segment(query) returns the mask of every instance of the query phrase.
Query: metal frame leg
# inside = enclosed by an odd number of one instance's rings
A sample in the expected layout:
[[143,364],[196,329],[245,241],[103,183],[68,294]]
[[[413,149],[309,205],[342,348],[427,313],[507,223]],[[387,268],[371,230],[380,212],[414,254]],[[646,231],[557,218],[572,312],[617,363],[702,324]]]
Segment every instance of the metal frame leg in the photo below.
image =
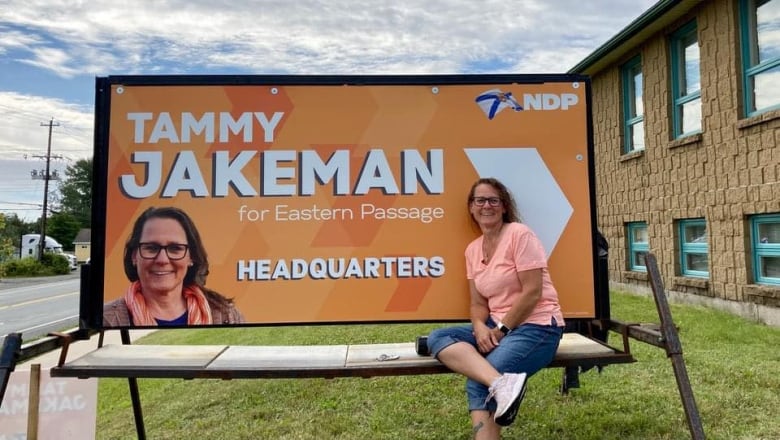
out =
[[647,253],[646,260],[648,273],[650,277],[651,286],[661,322],[661,329],[664,340],[664,347],[671,361],[680,395],[685,412],[691,434],[691,438],[695,440],[701,440],[705,439],[702,423],[695,400],[685,364],[682,355],[682,348],[676,327],[673,322],[671,313],[655,256]]
[[[137,378],[128,378],[129,387],[136,427],[137,435],[139,440],[146,440],[145,429],[139,392],[137,382]],[[120,329],[120,334],[122,345],[130,345],[131,343],[128,329]]]
[[10,377],[10,373],[14,371],[17,359],[22,342],[21,333],[10,333],[5,337],[0,354],[0,405],[2,403],[4,396]]

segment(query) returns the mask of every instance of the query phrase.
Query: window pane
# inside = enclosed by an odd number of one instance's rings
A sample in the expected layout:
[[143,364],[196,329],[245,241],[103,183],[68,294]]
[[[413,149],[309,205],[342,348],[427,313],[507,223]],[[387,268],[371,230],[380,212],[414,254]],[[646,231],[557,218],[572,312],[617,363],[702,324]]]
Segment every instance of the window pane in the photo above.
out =
[[706,228],[706,224],[689,224],[684,227],[684,242],[689,243],[707,243]]
[[697,38],[694,32],[693,34],[684,40],[682,44],[686,45],[684,49],[684,67],[685,65],[684,79],[685,83],[682,88],[685,92],[683,93],[686,95],[700,91],[700,70],[699,72],[700,60],[699,47],[697,43]]
[[688,133],[696,131],[701,131],[701,99],[697,99],[687,102],[682,105],[682,133]]
[[773,1],[757,2],[758,6],[756,10],[756,23],[759,63],[775,58],[780,57],[780,1]]
[[647,227],[633,227],[633,232],[632,243],[648,243],[648,238]]
[[634,117],[643,115],[642,84],[642,74],[640,68],[640,66],[636,66],[633,70],[633,74],[632,83],[633,90],[634,100],[632,108]]
[[760,73],[753,77],[755,100],[755,109],[761,109],[780,104],[780,66],[778,66]]
[[631,136],[631,150],[640,150],[645,148],[644,139],[644,129],[643,122],[641,121],[630,126]]
[[762,277],[780,278],[780,257],[776,256],[763,256],[759,258],[760,263],[760,272]]
[[707,272],[708,270],[708,258],[706,254],[686,254],[686,259],[688,271],[689,270]]
[[646,253],[644,252],[639,252],[635,253],[635,261],[634,265],[637,266],[646,266]]
[[758,239],[760,243],[765,244],[780,244],[780,223],[758,223]]

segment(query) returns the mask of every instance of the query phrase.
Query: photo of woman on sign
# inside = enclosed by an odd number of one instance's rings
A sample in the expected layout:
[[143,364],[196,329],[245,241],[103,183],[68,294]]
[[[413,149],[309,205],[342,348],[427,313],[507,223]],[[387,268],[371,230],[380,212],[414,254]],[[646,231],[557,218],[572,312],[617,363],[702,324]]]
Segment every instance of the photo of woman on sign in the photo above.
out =
[[132,232],[125,245],[124,258],[124,271],[131,283],[122,298],[105,304],[103,314],[104,327],[216,325],[242,323],[244,319],[231,300],[205,287],[209,266],[206,252],[194,223],[184,211],[173,207],[151,208],[144,211],[135,222]]

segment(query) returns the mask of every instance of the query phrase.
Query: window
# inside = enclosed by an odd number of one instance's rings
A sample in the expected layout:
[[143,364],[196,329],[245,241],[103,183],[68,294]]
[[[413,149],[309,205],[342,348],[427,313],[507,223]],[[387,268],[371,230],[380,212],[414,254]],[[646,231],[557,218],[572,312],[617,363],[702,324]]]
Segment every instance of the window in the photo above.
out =
[[775,284],[780,285],[780,214],[774,214],[772,215],[760,215],[752,217],[750,222],[751,230],[752,252],[755,282],[761,284]]
[[684,276],[701,277],[709,277],[708,262],[708,243],[706,223],[704,219],[691,219],[689,220],[681,220],[678,225],[679,229],[680,263],[681,274]]
[[646,222],[633,222],[627,224],[627,228],[629,263],[628,268],[633,271],[646,271],[646,261],[645,257],[649,250],[648,233]]
[[623,89],[623,107],[624,119],[623,123],[624,141],[624,153],[630,153],[634,151],[645,149],[644,135],[643,112],[643,81],[640,57],[637,56],[623,66],[621,70]]
[[696,22],[691,22],[673,34],[670,42],[671,58],[672,100],[674,108],[672,116],[674,138],[678,138],[702,131],[701,130],[701,109],[700,58]]
[[780,108],[780,0],[740,0],[740,11],[743,81],[746,116],[750,116],[772,109]]

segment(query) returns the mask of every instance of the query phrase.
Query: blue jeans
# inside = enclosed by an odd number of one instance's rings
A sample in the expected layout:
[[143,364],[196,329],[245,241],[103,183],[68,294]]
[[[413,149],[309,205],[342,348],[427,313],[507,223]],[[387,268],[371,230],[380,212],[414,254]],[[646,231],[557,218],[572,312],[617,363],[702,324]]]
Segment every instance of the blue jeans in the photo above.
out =
[[[558,327],[553,317],[552,325],[525,324],[518,326],[500,340],[500,344],[485,356],[488,362],[500,373],[508,372],[513,373],[525,372],[529,377],[548,365],[554,359],[563,331],[563,327]],[[436,329],[429,334],[427,343],[432,355],[438,358],[439,351],[457,342],[465,342],[477,348],[472,325]],[[471,379],[466,380],[466,390],[469,411],[480,410],[495,411],[495,401],[485,402],[488,395],[488,387]],[[490,328],[496,327],[492,319],[488,319],[487,324]]]

